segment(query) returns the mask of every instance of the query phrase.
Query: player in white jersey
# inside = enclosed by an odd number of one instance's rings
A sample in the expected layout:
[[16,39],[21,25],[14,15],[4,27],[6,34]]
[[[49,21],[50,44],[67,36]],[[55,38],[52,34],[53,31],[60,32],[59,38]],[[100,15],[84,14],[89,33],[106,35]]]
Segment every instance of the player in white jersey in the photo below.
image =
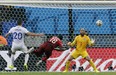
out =
[[14,68],[13,62],[14,64],[14,57],[16,50],[22,50],[25,54],[25,60],[24,67],[27,71],[28,67],[27,64],[29,57],[28,51],[30,52],[30,50],[34,50],[32,48],[28,50],[26,46],[25,47],[24,40],[25,33],[26,35],[35,36],[42,36],[45,34],[36,34],[28,31],[26,28],[22,27],[22,20],[18,20],[17,23],[18,25],[14,27],[13,26],[5,36],[7,39],[8,35],[12,34],[13,38],[11,52],[12,50],[11,59],[11,66],[8,67],[12,69]]

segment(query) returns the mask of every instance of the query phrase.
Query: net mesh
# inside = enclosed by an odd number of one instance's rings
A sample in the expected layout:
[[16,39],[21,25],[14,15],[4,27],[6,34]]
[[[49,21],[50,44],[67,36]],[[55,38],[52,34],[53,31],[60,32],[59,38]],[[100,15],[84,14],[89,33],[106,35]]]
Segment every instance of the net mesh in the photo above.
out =
[[71,8],[76,9],[115,9],[116,7],[116,2],[114,1],[14,1],[16,2],[12,1],[2,1],[4,2],[0,2],[0,5],[4,5],[19,6],[34,7],[50,8],[58,8],[63,9],[61,8],[65,9],[63,8],[68,9],[70,8],[71,10]]
[[[17,25],[16,22],[19,18],[23,20],[24,21],[23,26],[27,28],[29,31],[37,33],[44,33],[47,35],[43,37],[36,37],[26,36],[25,39],[26,46],[30,48],[34,46],[36,48],[38,47],[51,36],[54,35],[59,35],[59,34],[63,35],[63,43],[65,47],[68,41],[73,41],[74,37],[79,34],[79,29],[81,28],[85,28],[88,32],[90,37],[96,39],[96,43],[94,47],[90,48],[88,48],[88,51],[91,57],[94,61],[98,68],[102,71],[108,71],[109,65],[111,68],[111,66],[116,70],[115,57],[116,59],[116,19],[116,3],[114,2],[92,2],[94,3],[88,2],[68,2],[57,2],[59,3],[51,2],[37,2],[39,1],[31,2],[32,1],[24,2],[19,1],[15,2],[11,2],[10,1],[6,2],[0,2],[0,30],[3,36],[8,32],[10,28]],[[62,71],[64,68],[66,60],[64,62],[63,60],[68,58],[65,56],[69,55],[69,54],[71,50],[68,50],[63,52],[53,51],[52,57],[46,61],[48,62],[44,62],[39,65],[40,66],[35,66],[36,62],[42,57],[38,58],[32,54],[30,54],[30,58],[28,63],[29,67],[29,71]],[[11,51],[11,49],[10,51],[12,41],[12,37],[8,37],[8,46],[2,47],[1,48],[0,56],[1,64],[0,69],[5,71],[5,67],[7,67],[8,63],[5,59],[5,57],[8,61],[8,57],[3,56]],[[71,70],[73,69],[74,71],[74,66],[73,64],[76,64],[76,68],[75,70],[79,70],[81,69],[78,69],[83,67],[85,71],[93,71],[90,66],[88,68],[87,64],[83,64],[87,62],[83,60],[80,60],[81,58],[80,56],[79,58],[75,60],[79,60],[79,61],[74,61],[73,60]],[[24,59],[24,55],[22,52],[15,61],[15,65],[17,69],[17,71],[24,71],[23,67]],[[103,24],[101,27],[97,26],[96,23],[97,20],[102,20]]]

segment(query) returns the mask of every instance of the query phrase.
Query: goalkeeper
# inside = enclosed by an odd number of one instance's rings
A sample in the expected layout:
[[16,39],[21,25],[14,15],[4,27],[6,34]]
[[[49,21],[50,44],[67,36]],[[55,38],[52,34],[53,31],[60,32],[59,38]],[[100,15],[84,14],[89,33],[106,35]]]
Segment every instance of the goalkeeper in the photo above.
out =
[[99,72],[94,64],[92,60],[88,54],[86,50],[87,46],[87,45],[92,46],[93,45],[95,40],[91,40],[91,42],[89,36],[87,36],[84,28],[81,28],[80,31],[80,35],[76,36],[73,42],[72,43],[70,42],[67,43],[67,45],[72,46],[76,46],[76,49],[72,52],[70,57],[69,58],[66,62],[66,64],[64,72],[67,72],[71,61],[74,59],[75,59],[80,56],[81,56],[88,61],[93,68],[95,72]]

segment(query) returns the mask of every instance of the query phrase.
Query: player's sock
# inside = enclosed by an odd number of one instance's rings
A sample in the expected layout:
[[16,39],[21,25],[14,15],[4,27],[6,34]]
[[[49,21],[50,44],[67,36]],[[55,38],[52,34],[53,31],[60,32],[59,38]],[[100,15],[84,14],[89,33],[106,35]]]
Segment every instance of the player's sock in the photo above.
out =
[[70,64],[70,61],[67,61],[66,64],[65,68],[65,72],[67,72]]
[[14,68],[14,54],[11,54],[11,65],[8,67],[12,69]]
[[97,70],[97,69],[93,61],[91,59],[89,62],[92,67],[93,67],[94,71]]
[[23,64],[27,64],[29,58],[29,54],[25,54],[25,63]]
[[11,65],[14,66],[14,54],[11,54]]

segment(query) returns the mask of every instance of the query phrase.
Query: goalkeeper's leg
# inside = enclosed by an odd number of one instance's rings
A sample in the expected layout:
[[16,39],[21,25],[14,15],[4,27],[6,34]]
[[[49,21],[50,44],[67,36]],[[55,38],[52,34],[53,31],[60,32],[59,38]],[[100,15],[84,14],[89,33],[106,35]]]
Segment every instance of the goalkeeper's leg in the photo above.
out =
[[73,56],[70,56],[68,60],[66,62],[65,66],[65,70],[62,72],[68,72],[69,66],[70,66],[70,62],[74,59]]
[[80,56],[79,55],[77,51],[78,50],[73,50],[73,51],[70,56],[66,62],[65,66],[65,70],[62,72],[68,72],[68,69],[71,61],[76,58]]
[[89,56],[86,56],[85,58],[90,64],[93,68],[95,72],[99,72],[96,67],[93,61],[92,60]]

